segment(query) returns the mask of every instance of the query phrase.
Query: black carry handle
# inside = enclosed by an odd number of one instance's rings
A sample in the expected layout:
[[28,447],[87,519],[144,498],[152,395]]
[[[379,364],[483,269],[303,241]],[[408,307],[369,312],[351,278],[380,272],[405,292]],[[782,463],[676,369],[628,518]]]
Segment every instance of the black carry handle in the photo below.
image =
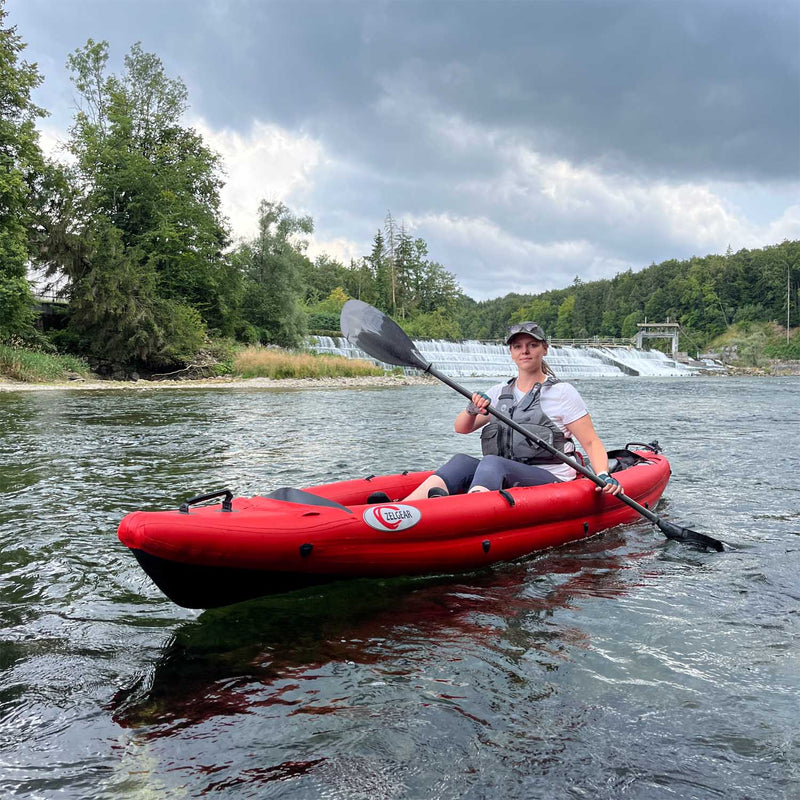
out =
[[633,447],[649,450],[656,454],[663,452],[663,450],[659,445],[658,441],[654,440],[654,441],[648,444],[636,442],[630,442],[625,445],[625,449],[629,450]]
[[233,493],[228,489],[223,489],[208,494],[196,496],[185,501],[179,508],[180,513],[189,513],[189,507],[206,501],[220,497],[224,497],[222,508],[222,512],[232,512],[232,505]]

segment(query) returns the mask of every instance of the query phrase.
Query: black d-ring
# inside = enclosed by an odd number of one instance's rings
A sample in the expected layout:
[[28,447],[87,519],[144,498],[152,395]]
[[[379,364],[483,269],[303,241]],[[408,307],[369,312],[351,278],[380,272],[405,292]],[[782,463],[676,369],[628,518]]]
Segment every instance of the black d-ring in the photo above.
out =
[[514,507],[515,505],[515,501],[512,495],[508,491],[501,489],[498,493],[508,502],[509,506]]

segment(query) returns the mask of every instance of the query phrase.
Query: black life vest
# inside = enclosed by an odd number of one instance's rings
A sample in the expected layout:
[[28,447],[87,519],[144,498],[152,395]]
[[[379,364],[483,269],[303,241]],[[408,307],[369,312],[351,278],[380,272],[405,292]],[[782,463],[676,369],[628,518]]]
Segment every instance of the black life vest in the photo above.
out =
[[[514,405],[514,384],[517,378],[512,378],[501,391],[496,408],[518,424],[552,446],[560,452],[567,454],[575,452],[575,447],[571,437],[563,433],[556,423],[543,413],[540,399],[542,384],[536,383],[517,405]],[[481,444],[483,455],[496,455],[523,463],[532,464],[559,463],[549,451],[539,445],[529,441],[520,434],[499,421],[493,420],[481,430]],[[550,376],[547,380],[551,385],[560,382],[557,378]]]

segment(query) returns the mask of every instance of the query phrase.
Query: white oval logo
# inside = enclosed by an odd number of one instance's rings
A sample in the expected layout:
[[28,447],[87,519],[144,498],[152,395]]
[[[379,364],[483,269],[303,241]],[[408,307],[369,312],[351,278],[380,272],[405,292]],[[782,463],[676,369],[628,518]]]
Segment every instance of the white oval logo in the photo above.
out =
[[363,512],[363,519],[372,528],[384,531],[397,531],[409,528],[417,524],[421,518],[421,512],[416,508],[411,506],[398,504],[372,505]]

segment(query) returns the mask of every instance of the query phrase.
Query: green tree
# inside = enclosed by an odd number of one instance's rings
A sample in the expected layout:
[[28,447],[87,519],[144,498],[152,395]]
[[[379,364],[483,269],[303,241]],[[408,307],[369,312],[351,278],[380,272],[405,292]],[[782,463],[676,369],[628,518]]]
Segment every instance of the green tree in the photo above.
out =
[[650,322],[662,322],[666,320],[668,310],[670,306],[670,298],[667,292],[664,288],[659,287],[651,296],[645,305],[644,311],[646,316]]
[[309,269],[309,260],[305,254],[309,242],[303,237],[313,232],[312,217],[297,217],[282,203],[262,200],[259,207],[259,232],[256,238],[240,246],[235,253],[235,262],[243,277],[244,291],[243,313],[246,321],[257,329],[261,341],[288,347],[299,346],[306,332],[306,315],[301,306],[305,288],[302,275]]
[[377,307],[392,314],[395,310],[395,290],[393,257],[387,251],[383,233],[379,230],[375,235],[371,252],[364,260],[374,282],[374,297]]
[[342,285],[348,295],[355,298],[376,306],[381,307],[375,275],[368,258],[361,258],[356,260],[351,260],[351,264],[344,273]]
[[599,333],[601,337],[615,338],[620,335],[620,327],[618,319],[619,317],[618,312],[614,310],[608,310],[603,312],[602,319],[601,328]]
[[574,338],[573,317],[575,306],[575,295],[571,294],[559,305],[556,332],[556,338],[565,339]]
[[35,125],[36,119],[45,116],[45,112],[31,101],[31,91],[39,85],[42,79],[35,64],[30,64],[19,57],[26,46],[14,27],[5,27],[6,15],[4,1],[0,0],[0,338],[30,334],[34,317],[32,293],[26,278],[28,261],[32,251],[32,228],[31,195],[36,176],[44,166]]
[[419,314],[410,319],[403,321],[402,327],[409,336],[418,339],[437,339],[458,340],[462,339],[462,332],[458,323],[441,308],[433,311]]
[[338,331],[340,327],[340,320],[342,308],[349,297],[342,287],[336,287],[325,299],[308,307],[308,327],[312,330]]
[[344,287],[349,277],[349,269],[337,260],[326,254],[320,254],[312,264],[309,260],[303,276],[305,287],[305,302],[310,305],[318,302],[327,296],[338,287]]
[[509,322],[512,323],[528,321],[537,321],[549,335],[555,332],[558,315],[558,309],[553,306],[549,298],[543,297],[537,297],[529,303],[518,308],[511,316]]
[[101,218],[91,231],[91,239],[85,240],[87,262],[91,265],[75,281],[71,323],[82,339],[85,349],[95,356],[116,363],[138,362],[158,367],[189,361],[204,342],[205,329],[198,310],[171,299],[159,297],[156,291],[156,275],[140,252],[124,245],[119,229]]
[[635,311],[625,316],[621,328],[621,336],[624,338],[634,338],[638,332],[638,323],[643,322],[643,313],[639,311]]
[[[241,294],[239,276],[223,253],[229,239],[219,206],[220,168],[218,157],[205,147],[199,134],[179,123],[187,105],[187,92],[181,81],[168,78],[159,59],[135,44],[126,58],[122,76],[107,75],[108,44],[91,40],[68,59],[80,104],[68,144],[76,162],[59,211],[65,216],[51,220],[49,234],[41,244],[51,272],[67,278],[74,332],[85,340],[90,351],[121,364],[144,360],[161,364],[177,353],[185,354],[188,343],[197,341],[198,323],[230,336],[235,331]],[[97,340],[105,322],[99,316],[126,304],[121,291],[135,294],[142,322],[137,337]],[[108,275],[108,264],[100,262],[113,241],[113,264],[126,273],[123,281]]]

